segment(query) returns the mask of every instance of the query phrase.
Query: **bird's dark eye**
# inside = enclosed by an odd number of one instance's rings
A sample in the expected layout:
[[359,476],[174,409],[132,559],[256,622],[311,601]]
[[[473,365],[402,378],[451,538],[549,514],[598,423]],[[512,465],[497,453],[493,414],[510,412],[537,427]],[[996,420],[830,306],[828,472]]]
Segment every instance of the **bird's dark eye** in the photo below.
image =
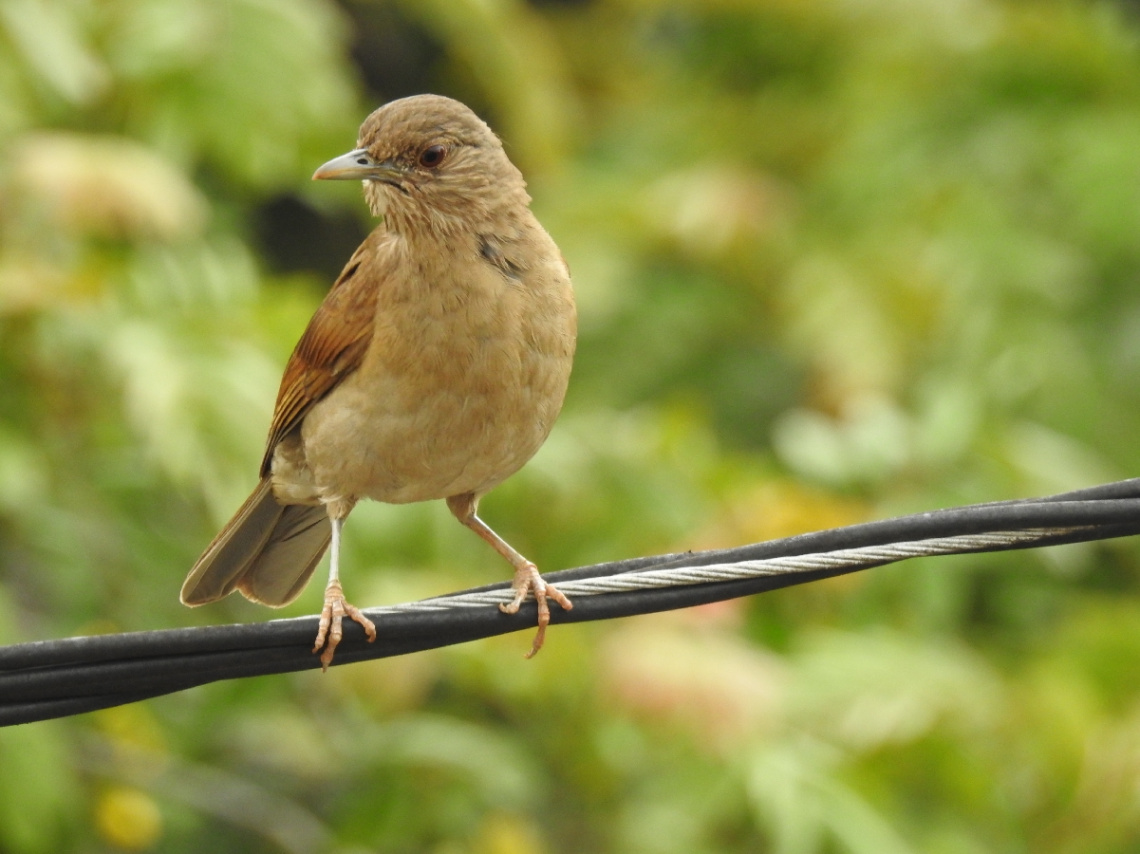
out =
[[428,147],[421,152],[419,156],[419,164],[424,167],[429,168],[436,168],[442,163],[447,153],[447,148],[443,145],[436,144]]

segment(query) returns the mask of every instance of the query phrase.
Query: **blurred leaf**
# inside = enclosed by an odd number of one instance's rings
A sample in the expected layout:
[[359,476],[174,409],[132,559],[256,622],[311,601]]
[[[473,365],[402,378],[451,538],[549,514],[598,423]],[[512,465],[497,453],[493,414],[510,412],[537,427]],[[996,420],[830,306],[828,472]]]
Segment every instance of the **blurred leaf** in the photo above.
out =
[[88,102],[104,92],[110,83],[108,70],[88,44],[82,26],[76,18],[77,13],[82,14],[82,4],[73,2],[51,3],[46,0],[6,0],[0,7],[0,18],[7,36],[41,80],[49,85],[59,95],[76,104]]
[[67,724],[54,724],[0,728],[0,766],[5,770],[0,776],[0,841],[6,849],[18,854],[58,851],[68,825],[76,820],[76,807],[81,805],[81,790],[71,765],[66,739]]

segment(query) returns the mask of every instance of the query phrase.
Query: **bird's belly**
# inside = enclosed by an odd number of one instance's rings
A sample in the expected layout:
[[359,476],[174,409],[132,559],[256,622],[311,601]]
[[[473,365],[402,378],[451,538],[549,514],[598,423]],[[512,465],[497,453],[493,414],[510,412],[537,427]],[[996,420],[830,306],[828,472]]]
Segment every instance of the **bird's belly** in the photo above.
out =
[[530,370],[524,379],[509,370],[468,371],[446,376],[425,370],[413,376],[368,375],[364,370],[352,375],[308,412],[301,431],[306,462],[321,501],[365,497],[394,504],[437,499],[472,492],[481,495],[517,471],[541,447],[561,406],[568,373],[550,359],[549,370]]

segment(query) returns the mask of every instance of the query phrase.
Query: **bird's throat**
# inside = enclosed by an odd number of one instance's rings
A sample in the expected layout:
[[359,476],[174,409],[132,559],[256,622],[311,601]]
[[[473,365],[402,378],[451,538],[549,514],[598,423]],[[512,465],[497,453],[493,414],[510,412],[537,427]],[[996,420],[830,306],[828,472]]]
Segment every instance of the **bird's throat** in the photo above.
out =
[[363,180],[363,185],[364,195],[372,213],[375,217],[380,218],[384,217],[388,210],[388,201],[387,190],[378,182],[371,180]]

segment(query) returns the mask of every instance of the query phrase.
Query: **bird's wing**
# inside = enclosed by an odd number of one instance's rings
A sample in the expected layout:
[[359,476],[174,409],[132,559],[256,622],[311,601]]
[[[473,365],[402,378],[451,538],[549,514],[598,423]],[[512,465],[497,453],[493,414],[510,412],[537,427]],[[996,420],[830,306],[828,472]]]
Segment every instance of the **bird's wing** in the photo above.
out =
[[376,247],[371,237],[357,249],[314,315],[292,354],[284,372],[278,395],[261,470],[262,477],[269,475],[275,447],[289,433],[298,426],[311,407],[331,391],[346,377],[360,366],[368,349],[373,333],[379,282],[370,273]]

